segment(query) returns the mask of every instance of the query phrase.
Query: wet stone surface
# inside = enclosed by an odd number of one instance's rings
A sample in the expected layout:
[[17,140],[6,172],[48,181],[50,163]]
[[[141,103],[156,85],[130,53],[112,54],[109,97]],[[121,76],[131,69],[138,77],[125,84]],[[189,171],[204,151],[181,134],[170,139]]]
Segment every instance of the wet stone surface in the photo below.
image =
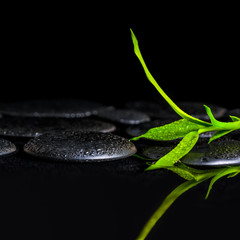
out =
[[65,99],[67,100],[62,99],[40,100],[22,101],[10,103],[0,103],[0,114],[5,115],[11,116],[30,117],[53,117],[74,118],[78,118],[87,117],[92,115],[96,115],[100,109],[105,107],[102,104],[90,101],[71,99]]
[[0,157],[3,156],[11,154],[16,152],[17,150],[16,146],[15,145],[15,144],[10,141],[0,138]]
[[[171,120],[154,120],[149,122],[148,122],[136,125],[137,126],[130,126],[126,128],[126,133],[131,137],[136,137],[142,135],[148,131],[149,129],[164,126],[162,125],[168,124],[174,122]],[[200,134],[199,138],[210,138],[213,134],[213,132],[208,132]]]
[[117,122],[117,123],[133,125],[142,123],[150,121],[150,117],[146,114],[142,112],[136,110],[124,109],[119,109],[110,108],[106,109],[99,111],[98,116],[101,118],[109,120],[113,122]]
[[173,141],[163,142],[161,142],[157,144],[146,144],[141,146],[141,144],[139,145],[138,152],[142,156],[147,159],[155,161],[159,159],[169,152],[175,147],[176,147],[179,142],[180,141],[174,140]]
[[191,152],[181,159],[182,162],[190,166],[197,167],[222,167],[227,166],[240,165],[240,141],[234,140],[219,139],[209,145],[206,141],[205,143],[198,144],[193,148]]
[[112,132],[117,128],[113,124],[98,120],[86,118],[82,119],[76,118],[72,119],[66,118],[36,118],[28,117],[30,118],[24,117],[3,117],[0,121],[0,135],[4,136],[17,137],[35,137],[47,132],[55,130],[65,130],[69,129],[74,130],[86,132],[88,131],[97,132]]
[[55,131],[53,132],[44,134],[31,140],[24,145],[24,151],[29,154],[38,157],[60,161],[88,162],[93,162],[108,161],[125,158],[130,156],[136,153],[135,145],[124,138],[110,133],[99,133],[87,132],[87,133],[72,131]]

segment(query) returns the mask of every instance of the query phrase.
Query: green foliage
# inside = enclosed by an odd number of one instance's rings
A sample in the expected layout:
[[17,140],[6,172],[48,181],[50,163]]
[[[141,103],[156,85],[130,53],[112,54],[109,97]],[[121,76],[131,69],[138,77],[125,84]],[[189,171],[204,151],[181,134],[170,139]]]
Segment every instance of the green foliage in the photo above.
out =
[[225,176],[232,177],[237,175],[240,171],[240,166],[234,167],[226,167],[222,169],[200,170],[188,167],[181,163],[176,166],[172,167],[165,168],[172,171],[187,180],[174,189],[163,201],[159,207],[150,218],[147,222],[138,236],[137,240],[144,240],[148,235],[154,226],[157,222],[175,201],[179,197],[188,190],[209,179],[211,179],[207,193],[205,198],[208,198],[210,192],[214,183],[221,178]]
[[179,160],[189,152],[193,147],[196,143],[198,139],[199,135],[197,131],[192,131],[187,134],[184,137],[176,147],[171,151],[158,160],[156,163],[147,168],[147,170],[151,170],[168,166],[168,167],[172,166]]
[[233,177],[240,173],[240,166],[201,170],[188,167],[180,162],[181,158],[191,151],[197,142],[200,134],[207,132],[215,131],[215,134],[210,138],[209,143],[235,130],[240,129],[240,117],[230,116],[232,122],[222,122],[215,119],[210,108],[204,104],[204,106],[211,122],[207,122],[196,118],[186,113],[175,104],[167,95],[158,84],[149,71],[143,58],[139,48],[138,41],[131,28],[131,35],[134,47],[134,51],[142,66],[148,79],[176,113],[184,119],[182,119],[160,127],[152,128],[143,135],[130,139],[134,141],[144,138],[157,141],[164,141],[182,138],[182,139],[176,147],[157,161],[149,166],[146,170],[151,170],[163,168],[173,172],[177,174],[186,181],[173,190],[164,200],[160,206],[145,225],[137,239],[138,240],[144,240],[156,223],[180,195],[202,182],[211,179],[207,193],[205,198],[208,198],[210,192],[215,182],[224,176]]
[[134,47],[134,51],[140,62],[141,63],[146,75],[149,80],[154,86],[162,96],[177,114],[183,118],[198,124],[205,126],[211,126],[211,124],[207,122],[200,120],[189,115],[179,108],[167,95],[158,84],[148,69],[143,58],[139,48],[138,41],[135,35],[131,29],[130,28],[133,43]]
[[231,122],[222,122],[215,119],[210,108],[204,104],[204,106],[208,115],[210,119],[211,123],[198,119],[186,113],[175,104],[162,89],[158,84],[148,69],[140,51],[137,38],[131,29],[130,30],[133,43],[134,47],[134,51],[140,62],[143,68],[148,79],[176,113],[184,119],[174,122],[163,126],[150,129],[148,132],[140,136],[130,139],[133,141],[139,140],[141,138],[146,138],[152,140],[162,141],[171,140],[182,137],[182,141],[170,152],[158,160],[158,161],[148,168],[148,170],[152,170],[158,168],[166,166],[173,166],[177,162],[191,150],[197,142],[199,134],[206,132],[215,131],[216,133],[210,138],[209,143],[218,138],[240,128],[240,120],[238,117],[230,116],[233,121]]
[[144,134],[140,136],[130,139],[133,140],[137,140],[141,138],[145,138],[153,140],[160,141],[172,140],[183,137],[187,134],[192,131],[196,131],[201,128],[203,128],[203,126],[189,121],[185,119],[180,119],[180,120],[172,122],[172,123],[164,125],[164,126],[153,128],[149,130]]

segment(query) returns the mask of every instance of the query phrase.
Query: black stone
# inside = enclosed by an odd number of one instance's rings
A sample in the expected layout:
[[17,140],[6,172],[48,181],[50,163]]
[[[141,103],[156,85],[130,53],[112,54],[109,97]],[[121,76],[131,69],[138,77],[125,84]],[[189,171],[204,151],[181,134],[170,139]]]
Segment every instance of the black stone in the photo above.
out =
[[105,107],[102,104],[94,102],[84,100],[74,99],[53,99],[45,100],[40,100],[18,101],[20,102],[2,103],[0,105],[0,114],[5,115],[11,116],[30,117],[54,117],[75,118],[79,118],[97,114],[100,109]]
[[209,144],[206,142],[201,144],[197,144],[192,150],[191,152],[181,159],[181,161],[187,165],[195,167],[220,167],[236,165],[240,165],[240,141],[232,140],[225,140],[221,139],[223,140],[217,140]]
[[165,145],[157,145],[147,146],[142,149],[141,154],[144,157],[148,159],[157,160],[164,156],[165,155],[169,152],[177,145],[175,141],[175,144],[167,142],[169,143]]
[[122,137],[108,133],[99,133],[87,132],[87,133],[72,131],[55,131],[53,132],[44,134],[38,137],[32,139],[24,145],[24,151],[29,154],[34,156],[58,161],[75,162],[91,162],[110,161],[125,158],[130,156],[136,153],[135,145],[128,140]]
[[240,129],[238,130],[236,130],[232,132],[225,136],[228,137],[229,137],[236,140],[240,141]]
[[240,108],[235,108],[237,109],[233,109],[227,112],[228,117],[230,115],[235,116],[240,118]]
[[18,150],[17,149],[15,145],[15,144],[8,140],[0,138],[0,156],[3,156],[14,153]]
[[101,119],[102,118],[115,122],[119,123],[132,125],[135,124],[139,124],[141,123],[150,121],[150,119],[148,115],[142,112],[135,110],[123,109],[119,109],[109,108],[107,109],[106,109],[99,111],[98,115]]
[[74,130],[86,132],[112,132],[117,128],[113,124],[97,120],[86,118],[82,119],[76,118],[72,119],[66,118],[45,118],[15,117],[3,117],[0,121],[0,135],[14,137],[35,137],[47,132],[55,130]]

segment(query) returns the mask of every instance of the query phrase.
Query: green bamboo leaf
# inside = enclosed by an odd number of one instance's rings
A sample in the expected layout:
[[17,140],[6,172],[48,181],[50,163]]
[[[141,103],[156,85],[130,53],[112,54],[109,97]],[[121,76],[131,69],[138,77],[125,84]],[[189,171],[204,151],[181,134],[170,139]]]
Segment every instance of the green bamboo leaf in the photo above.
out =
[[230,114],[230,118],[231,118],[233,122],[240,121],[240,118],[239,118],[235,116],[231,116]]
[[186,180],[191,180],[195,179],[196,181],[195,175],[186,169],[181,168],[176,166],[177,167],[173,166],[171,167],[169,167],[165,168],[175,173]]
[[131,35],[134,47],[134,51],[140,62],[143,68],[148,79],[154,86],[164,99],[165,99],[175,112],[183,118],[195,123],[198,124],[205,126],[211,126],[211,124],[207,122],[203,121],[193,117],[186,113],[177,106],[168,96],[162,89],[158,84],[148,69],[140,51],[137,38],[136,37],[132,30],[133,29],[130,29],[131,33]]
[[233,131],[234,130],[222,130],[218,131],[215,133],[214,134],[210,139],[208,143],[210,143],[215,140]]
[[131,140],[137,140],[141,138],[144,138],[152,140],[160,141],[164,141],[171,140],[183,137],[190,132],[200,130],[198,129],[203,128],[203,126],[189,121],[185,119],[181,119],[179,120],[171,123],[160,127],[156,127],[149,130],[144,134],[140,136],[132,138]]
[[165,155],[161,158],[154,164],[147,168],[146,170],[152,170],[160,168],[170,167],[172,166],[184,156],[193,148],[197,141],[199,137],[199,135],[197,131],[194,131],[187,134],[186,135],[174,149],[167,154]]
[[222,170],[217,174],[212,179],[209,185],[209,186],[205,199],[207,199],[209,195],[213,185],[216,181],[223,177],[227,175],[230,175],[230,177],[236,176],[240,171],[240,168],[238,167],[227,167]]
[[208,106],[204,105],[204,106],[209,117],[211,121],[212,125],[218,128],[220,129],[218,130],[235,130],[240,128],[240,121],[228,122],[222,122],[215,119],[210,108]]

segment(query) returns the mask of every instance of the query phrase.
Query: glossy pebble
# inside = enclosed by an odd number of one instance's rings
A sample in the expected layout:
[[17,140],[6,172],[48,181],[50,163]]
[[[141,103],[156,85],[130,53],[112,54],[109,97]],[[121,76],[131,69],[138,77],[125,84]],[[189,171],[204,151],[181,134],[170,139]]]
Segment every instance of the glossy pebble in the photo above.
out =
[[30,117],[55,117],[74,118],[78,118],[90,116],[98,113],[98,110],[104,107],[103,105],[98,103],[84,100],[74,99],[52,99],[48,100],[39,100],[23,101],[8,103],[0,103],[0,113],[3,115],[13,116]]
[[228,139],[230,140],[221,140],[213,142],[210,144],[206,143],[198,144],[193,148],[191,152],[181,159],[182,162],[190,166],[197,167],[220,167],[236,165],[240,165],[240,141],[232,140]]
[[0,135],[14,137],[35,137],[47,132],[55,130],[68,130],[68,129],[86,132],[88,131],[97,132],[112,132],[117,128],[113,124],[102,121],[87,118],[83,119],[76,118],[72,119],[64,118],[39,118],[5,117],[0,120]]
[[37,157],[59,161],[74,162],[93,162],[110,161],[125,158],[130,156],[136,153],[135,145],[128,140],[122,137],[108,133],[79,132],[73,131],[55,131],[53,132],[44,134],[38,137],[32,139],[24,145],[24,151],[29,154]]
[[148,115],[142,112],[136,110],[122,109],[116,109],[112,108],[111,110],[110,108],[105,110],[99,111],[98,116],[105,119],[115,122],[132,125],[150,121],[150,119]]
[[15,145],[16,144],[14,144],[10,141],[0,138],[0,156],[4,156],[10,154],[11,154],[17,151],[17,149]]

